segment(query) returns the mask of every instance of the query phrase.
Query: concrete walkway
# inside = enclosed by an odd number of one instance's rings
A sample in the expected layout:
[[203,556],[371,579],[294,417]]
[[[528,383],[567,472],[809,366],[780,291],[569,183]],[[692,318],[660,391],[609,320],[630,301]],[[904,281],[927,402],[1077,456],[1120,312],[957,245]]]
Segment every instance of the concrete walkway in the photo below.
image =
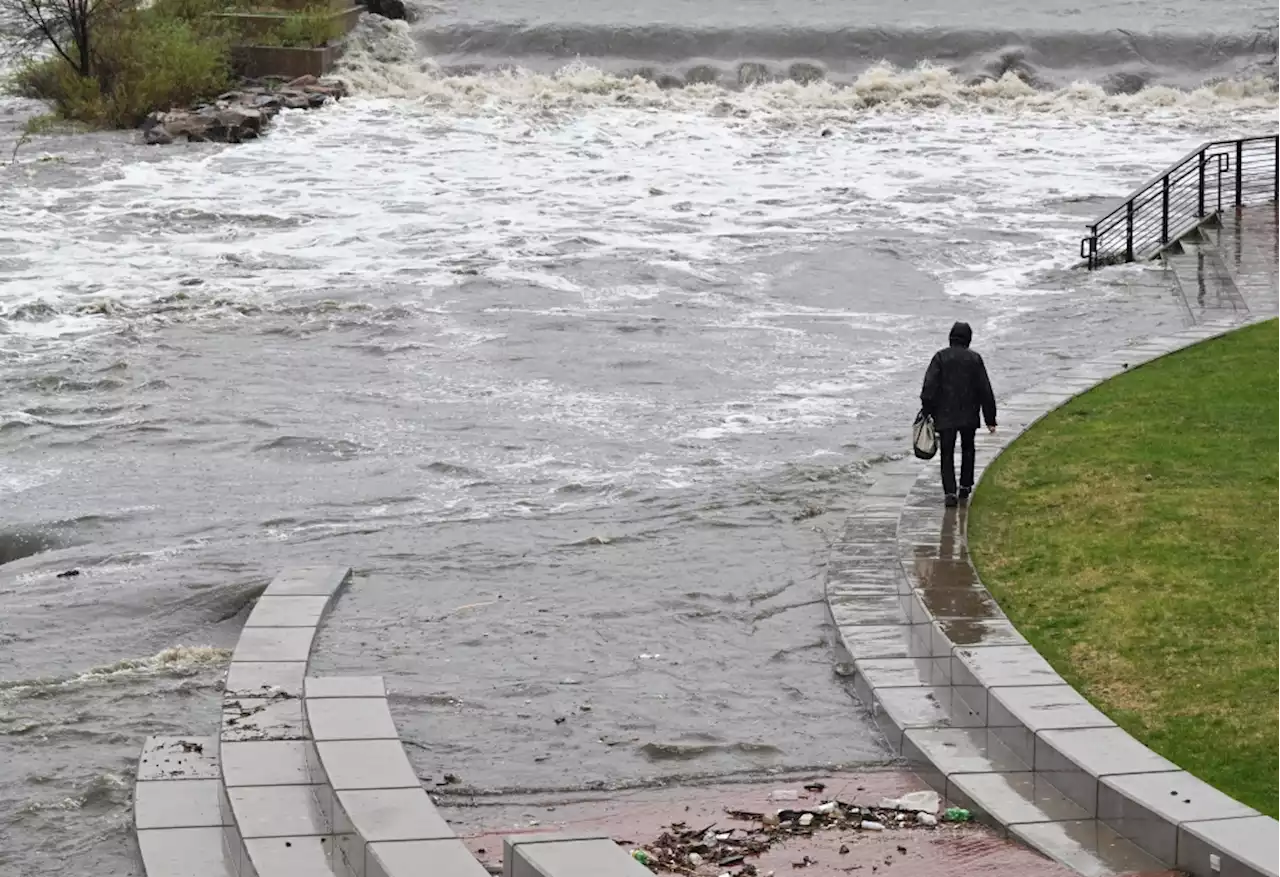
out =
[[[832,552],[827,575],[827,599],[855,688],[894,748],[946,799],[975,811],[983,820],[1081,874],[1095,876],[1158,872],[1173,865],[1202,877],[1232,874],[1277,877],[1280,833],[1277,823],[1193,777],[1132,738],[1067,684],[1021,635],[986,590],[969,560],[964,510],[944,510],[937,464],[908,459],[891,465],[857,505]],[[1233,212],[1184,243],[1183,252],[1163,257],[1169,279],[1186,302],[1188,328],[1173,335],[1149,339],[1065,370],[1040,385],[1001,400],[1000,435],[979,437],[978,476],[1019,435],[1045,414],[1114,375],[1173,351],[1277,314],[1279,246],[1275,206]]]

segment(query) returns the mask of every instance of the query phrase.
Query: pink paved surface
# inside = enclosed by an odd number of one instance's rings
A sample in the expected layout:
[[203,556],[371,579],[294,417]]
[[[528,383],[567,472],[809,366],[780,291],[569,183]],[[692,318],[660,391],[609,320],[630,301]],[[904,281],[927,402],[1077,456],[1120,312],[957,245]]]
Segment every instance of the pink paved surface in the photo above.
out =
[[[726,809],[767,812],[781,808],[803,809],[833,798],[852,804],[877,805],[880,799],[926,788],[918,778],[906,771],[879,771],[760,783],[632,790],[612,793],[553,793],[507,797],[500,801],[477,799],[470,805],[461,801],[441,800],[441,812],[482,862],[493,867],[501,863],[503,835],[532,832],[599,832],[639,848],[653,841],[674,821],[701,828],[714,824],[723,830],[754,825],[729,818]],[[757,859],[748,859],[762,874],[820,877],[879,874],[939,877],[1022,875],[1066,877],[1075,873],[979,825],[942,825],[934,829],[917,827],[879,832],[823,830],[807,838],[788,838]],[[713,876],[727,871],[736,875],[740,867],[720,868],[707,864],[685,873]],[[793,790],[801,796],[799,801],[771,801],[769,797],[774,790]],[[803,791],[804,784],[816,780],[827,785],[821,795]]]

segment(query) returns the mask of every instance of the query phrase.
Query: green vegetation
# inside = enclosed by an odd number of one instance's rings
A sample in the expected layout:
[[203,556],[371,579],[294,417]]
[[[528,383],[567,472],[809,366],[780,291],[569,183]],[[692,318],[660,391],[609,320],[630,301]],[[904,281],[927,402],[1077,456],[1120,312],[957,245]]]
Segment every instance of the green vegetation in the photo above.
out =
[[341,22],[326,12],[305,11],[285,14],[274,11],[271,17],[279,19],[279,23],[272,27],[261,30],[254,38],[245,41],[255,45],[306,48],[324,47],[342,34]]
[[1166,357],[1102,385],[1049,416],[1003,454],[985,476],[968,521],[973,555],[984,581],[1017,627],[1065,678],[1122,727],[1179,766],[1262,812],[1277,816],[1277,491],[1278,399],[1277,322],[1271,321]]
[[6,85],[11,93],[48,102],[56,117],[100,128],[137,127],[153,110],[167,110],[206,101],[227,90],[233,84],[232,47],[236,43],[296,47],[320,47],[341,36],[341,23],[321,8],[286,11],[276,9],[258,10],[247,0],[101,0],[87,4],[79,0],[0,0],[13,18],[30,4],[58,3],[62,28],[36,27],[25,33],[26,47],[43,56],[30,59]]

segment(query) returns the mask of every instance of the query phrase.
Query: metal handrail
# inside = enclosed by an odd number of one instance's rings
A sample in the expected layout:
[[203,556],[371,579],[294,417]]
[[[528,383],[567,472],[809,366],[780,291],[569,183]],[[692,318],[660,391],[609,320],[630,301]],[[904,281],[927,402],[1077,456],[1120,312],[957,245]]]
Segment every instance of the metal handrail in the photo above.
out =
[[1280,135],[1266,135],[1205,143],[1139,187],[1111,211],[1088,226],[1089,235],[1081,240],[1080,255],[1089,269],[1152,257],[1211,216],[1222,212],[1224,187],[1233,207],[1280,201]]

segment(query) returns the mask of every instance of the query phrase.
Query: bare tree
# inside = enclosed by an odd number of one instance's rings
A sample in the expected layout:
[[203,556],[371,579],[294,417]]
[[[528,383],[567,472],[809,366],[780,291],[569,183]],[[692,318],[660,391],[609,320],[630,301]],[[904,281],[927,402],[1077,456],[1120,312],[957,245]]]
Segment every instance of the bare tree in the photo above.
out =
[[118,12],[126,5],[122,0],[0,0],[0,55],[28,57],[49,47],[81,77],[94,76],[94,31],[101,21]]

